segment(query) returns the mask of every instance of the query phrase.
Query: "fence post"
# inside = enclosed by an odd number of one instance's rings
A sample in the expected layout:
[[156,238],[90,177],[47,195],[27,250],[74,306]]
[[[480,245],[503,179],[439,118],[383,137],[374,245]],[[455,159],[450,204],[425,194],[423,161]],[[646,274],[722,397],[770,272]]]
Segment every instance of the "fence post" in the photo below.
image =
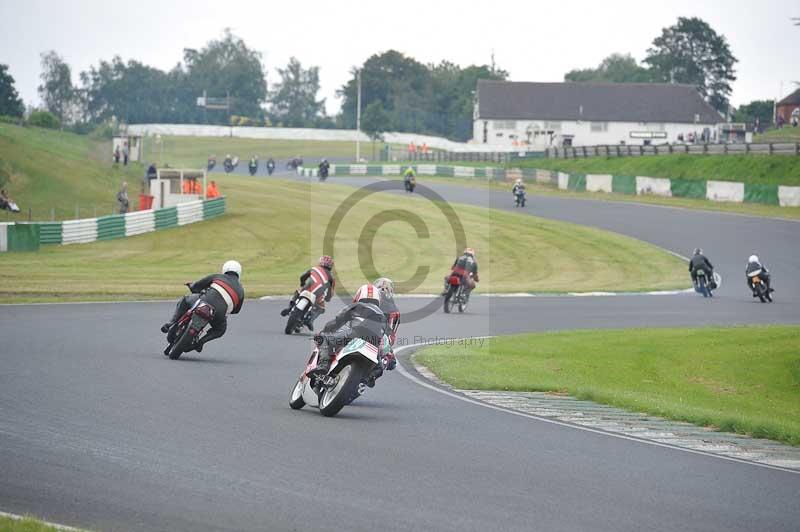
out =
[[688,154],[690,153],[689,146],[688,144],[684,144],[685,149],[685,153]]
[[723,152],[726,156],[728,153],[728,146],[727,144],[723,144]]
[[796,145],[795,150],[796,148],[796,154],[799,155],[800,155],[800,143],[799,141]]
[[30,206],[28,209],[28,222],[31,222],[32,220],[32,209]]
[[[705,143],[703,145],[703,153],[706,154],[708,153],[708,145],[709,144]],[[724,146],[727,147],[727,145]]]
[[774,152],[774,148],[773,143],[770,142],[769,145],[769,153],[771,156]]
[[751,147],[749,143],[745,143],[745,153],[750,153],[751,149]]

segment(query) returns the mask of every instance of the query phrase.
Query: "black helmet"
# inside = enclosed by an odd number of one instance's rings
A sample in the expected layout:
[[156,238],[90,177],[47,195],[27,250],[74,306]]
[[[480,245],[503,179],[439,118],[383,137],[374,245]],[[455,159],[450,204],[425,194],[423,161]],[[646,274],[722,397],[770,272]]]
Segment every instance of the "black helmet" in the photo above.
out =
[[703,253],[703,251],[702,249],[698,247],[699,248],[695,248],[693,252],[694,255],[699,255]]

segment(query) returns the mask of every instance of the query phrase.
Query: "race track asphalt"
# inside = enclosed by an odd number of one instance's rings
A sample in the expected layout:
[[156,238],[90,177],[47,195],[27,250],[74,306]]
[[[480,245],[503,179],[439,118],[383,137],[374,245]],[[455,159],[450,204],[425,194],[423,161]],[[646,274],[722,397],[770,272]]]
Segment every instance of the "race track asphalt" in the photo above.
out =
[[[518,417],[447,397],[393,373],[332,420],[310,409],[290,411],[287,397],[310,349],[309,335],[285,337],[279,301],[248,301],[241,315],[231,318],[228,335],[196,354],[174,363],[161,355],[163,340],[157,329],[171,311],[172,303],[144,303],[0,306],[0,511],[35,514],[48,520],[100,530],[666,530],[796,530],[800,517],[800,474],[665,448]],[[474,298],[468,314],[447,316],[441,313],[401,328],[401,343],[414,343],[438,337],[459,337],[571,328],[753,323],[798,323],[800,319],[798,223],[631,204],[531,196],[528,213],[601,227],[643,239],[684,255],[701,244],[727,281],[711,302],[694,295],[593,297]],[[776,304],[755,304],[743,285],[744,260],[754,249],[762,256],[775,274]],[[434,185],[447,200],[510,209],[510,195],[491,195],[486,190]],[[401,310],[423,304],[424,300],[402,299]],[[336,178],[359,185],[364,180]]]

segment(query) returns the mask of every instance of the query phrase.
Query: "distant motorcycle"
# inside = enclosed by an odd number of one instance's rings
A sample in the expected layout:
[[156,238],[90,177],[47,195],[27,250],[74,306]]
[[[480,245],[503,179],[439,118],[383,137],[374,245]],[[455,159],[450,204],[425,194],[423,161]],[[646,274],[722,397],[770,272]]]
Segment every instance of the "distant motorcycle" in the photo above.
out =
[[413,193],[416,186],[416,180],[413,178],[409,179],[404,179],[404,185],[405,191],[409,193]]
[[178,359],[183,353],[192,351],[198,340],[205,336],[210,328],[210,323],[214,316],[214,308],[202,299],[198,299],[172,326],[167,333],[168,346],[163,353],[172,360]]
[[328,178],[329,174],[329,169],[327,165],[320,165],[318,172],[318,175],[319,181],[324,181]]
[[696,292],[704,296],[704,298],[708,298],[713,297],[713,291],[719,287],[721,283],[721,277],[716,271],[710,279],[704,270],[698,269],[696,272],[696,276],[697,280],[694,286]]
[[271,176],[273,173],[275,169],[275,164],[274,160],[270,159],[269,159],[266,164],[266,168],[269,176]]
[[248,165],[248,169],[251,176],[253,176],[257,173],[258,167],[258,161],[255,159],[251,159]]
[[762,303],[769,302],[773,302],[772,293],[774,290],[767,287],[762,276],[762,270],[758,269],[746,275],[751,279],[753,296],[758,298]]
[[226,173],[230,173],[231,172],[237,167],[239,162],[239,158],[237,157],[232,158],[234,159],[226,159],[224,162],[224,168]]
[[287,163],[287,167],[286,165],[287,170],[297,170],[297,168],[303,166],[303,159],[301,158],[291,158]]
[[293,333],[299,333],[306,322],[315,306],[316,296],[310,291],[303,290],[297,297],[289,313],[286,325],[284,330],[285,334],[289,335]]
[[523,190],[519,190],[514,194],[515,198],[515,207],[523,207],[524,209],[526,202],[526,192]]
[[365,380],[380,362],[380,349],[362,339],[356,337],[334,355],[330,368],[325,375],[319,376],[313,374],[309,377],[308,372],[318,366],[319,347],[315,347],[302,373],[291,391],[289,402],[291,408],[297,410],[307,405],[317,407],[323,416],[332,417],[366,390]]
[[444,297],[444,313],[451,313],[452,310],[457,307],[459,313],[462,313],[466,310],[468,302],[468,298],[464,284],[461,276],[452,273],[448,278],[448,290]]
[[207,162],[207,170],[210,171],[215,167],[216,163],[216,158],[212,157],[210,157]]

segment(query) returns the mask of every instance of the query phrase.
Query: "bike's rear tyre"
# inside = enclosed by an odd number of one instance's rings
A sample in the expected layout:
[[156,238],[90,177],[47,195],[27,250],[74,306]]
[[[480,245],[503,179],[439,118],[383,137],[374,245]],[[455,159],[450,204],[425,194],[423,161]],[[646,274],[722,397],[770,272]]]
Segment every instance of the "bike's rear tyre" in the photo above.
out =
[[765,290],[763,286],[763,284],[759,284],[757,289],[757,293],[759,300],[763,303],[767,302],[767,300],[765,294]]
[[306,404],[304,400],[302,395],[304,387],[301,377],[296,383],[290,395],[290,399],[289,404],[292,409],[298,410],[303,408]]
[[765,289],[765,297],[769,303],[773,302],[773,299],[771,293],[769,289]]
[[355,360],[347,362],[336,374],[338,379],[336,385],[332,388],[325,388],[320,397],[319,408],[320,412],[323,416],[330,417],[334,416],[349,402],[356,391],[357,386],[366,374],[365,364]]
[[444,302],[443,309],[445,313],[450,313],[454,305],[452,299],[455,295],[455,291],[452,286],[448,288],[448,292],[445,296]]
[[168,355],[171,360],[178,360],[190,345],[193,339],[189,331],[190,329],[189,324],[187,324],[182,331],[179,332],[177,340],[172,345],[169,351]]

